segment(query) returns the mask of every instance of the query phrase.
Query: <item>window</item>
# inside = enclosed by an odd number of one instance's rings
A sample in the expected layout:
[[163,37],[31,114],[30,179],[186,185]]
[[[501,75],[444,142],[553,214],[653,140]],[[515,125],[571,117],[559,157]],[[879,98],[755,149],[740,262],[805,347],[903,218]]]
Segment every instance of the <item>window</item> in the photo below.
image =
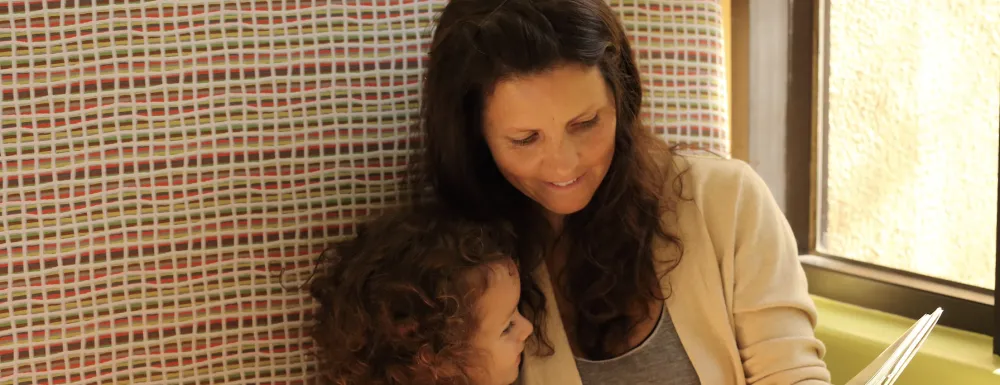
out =
[[[765,179],[793,227],[813,293],[844,302],[915,318],[940,306],[946,309],[940,324],[996,337],[1000,327],[1000,309],[997,304],[998,165],[1000,154],[1000,2],[976,0],[956,0],[910,3],[891,0],[793,0],[786,2],[733,1],[733,94],[734,154],[738,156],[740,129],[747,131],[744,157]],[[994,338],[994,352],[1000,355],[1000,338]]]
[[974,0],[932,1],[915,5],[895,0],[829,1],[824,61],[827,68],[825,116],[816,123],[824,135],[819,159],[818,224],[816,250],[823,253],[991,290],[995,288],[997,217],[998,140],[1000,125],[1000,6],[984,9],[985,2]]

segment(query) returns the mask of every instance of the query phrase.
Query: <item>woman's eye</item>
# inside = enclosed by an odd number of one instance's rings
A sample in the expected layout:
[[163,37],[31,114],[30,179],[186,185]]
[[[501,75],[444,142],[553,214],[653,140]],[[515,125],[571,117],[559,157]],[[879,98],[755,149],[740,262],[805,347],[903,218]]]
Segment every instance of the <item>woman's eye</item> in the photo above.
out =
[[600,116],[596,114],[593,118],[583,122],[579,123],[578,126],[582,128],[590,128],[598,124]]
[[532,134],[522,139],[512,139],[511,142],[515,145],[520,146],[524,146],[530,144],[535,141],[537,137],[537,133],[532,133]]

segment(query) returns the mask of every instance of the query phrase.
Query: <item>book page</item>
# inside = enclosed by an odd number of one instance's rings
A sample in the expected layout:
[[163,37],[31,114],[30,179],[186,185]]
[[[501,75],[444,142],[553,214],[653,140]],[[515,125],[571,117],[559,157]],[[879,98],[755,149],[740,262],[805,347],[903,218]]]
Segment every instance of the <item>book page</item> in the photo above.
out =
[[922,346],[938,321],[943,311],[940,307],[928,317],[929,319],[922,329],[920,334],[917,338],[915,343],[909,347],[901,359],[894,367],[885,380],[884,385],[891,385],[896,381]]
[[942,311],[939,307],[933,314],[923,316],[892,344],[888,347],[873,361],[845,385],[890,385],[895,381],[923,343],[940,317]]

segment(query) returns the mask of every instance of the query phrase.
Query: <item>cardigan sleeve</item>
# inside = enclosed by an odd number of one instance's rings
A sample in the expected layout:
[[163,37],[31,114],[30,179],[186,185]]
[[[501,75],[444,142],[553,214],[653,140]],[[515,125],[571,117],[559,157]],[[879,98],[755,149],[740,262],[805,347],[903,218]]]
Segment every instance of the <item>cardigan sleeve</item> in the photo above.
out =
[[733,255],[733,297],[732,306],[734,329],[747,383],[757,385],[830,384],[830,375],[822,358],[826,348],[814,335],[817,317],[815,306],[809,295],[805,274],[799,261],[795,238],[788,223],[765,183],[747,164],[740,162],[742,169],[736,197]]

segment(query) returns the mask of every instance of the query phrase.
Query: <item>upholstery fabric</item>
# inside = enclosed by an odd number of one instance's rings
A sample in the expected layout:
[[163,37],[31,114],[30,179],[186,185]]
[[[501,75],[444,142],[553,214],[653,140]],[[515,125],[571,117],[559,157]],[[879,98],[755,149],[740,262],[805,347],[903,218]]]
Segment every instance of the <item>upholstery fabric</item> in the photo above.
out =
[[[415,120],[425,51],[440,0],[337,0],[124,2],[103,0],[54,2],[30,0],[0,3],[0,384],[206,384],[309,383],[315,370],[307,333],[313,303],[299,286],[310,276],[314,258],[332,242],[351,235],[353,221],[396,202],[400,192],[393,186],[416,148]],[[672,142],[727,154],[726,92],[721,7],[717,0],[612,0],[634,41],[647,87],[645,118],[655,132]]]

